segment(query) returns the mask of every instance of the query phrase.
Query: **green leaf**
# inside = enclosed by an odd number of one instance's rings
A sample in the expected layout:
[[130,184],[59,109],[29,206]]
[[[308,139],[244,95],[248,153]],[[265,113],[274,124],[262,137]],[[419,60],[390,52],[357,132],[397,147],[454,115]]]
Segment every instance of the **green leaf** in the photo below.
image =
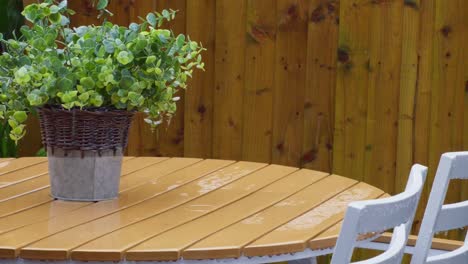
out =
[[123,65],[126,65],[133,61],[134,58],[132,53],[128,51],[121,51],[117,56],[117,61]]
[[151,64],[155,62],[156,60],[156,56],[152,55],[150,56],[148,56],[145,63],[147,64]]
[[129,26],[129,29],[136,32],[140,29],[140,25],[139,25],[135,23],[131,23]]
[[13,114],[13,118],[19,123],[22,123],[26,121],[28,116],[27,115],[25,111],[17,111]]
[[135,46],[136,51],[140,51],[144,49],[144,47],[145,49],[148,43],[147,40],[143,39],[138,39]]
[[167,10],[163,10],[162,13],[163,17],[169,20],[170,20],[171,17],[169,11]]
[[93,79],[90,77],[84,77],[80,79],[80,83],[85,89],[89,90],[94,88],[95,87],[95,83]]
[[132,101],[134,101],[138,100],[138,99],[140,95],[132,91],[131,90],[128,94],[128,98]]
[[10,132],[13,134],[17,136],[17,138],[21,138],[21,134],[22,136],[24,132],[24,126],[21,125],[16,127]]
[[11,117],[8,121],[9,126],[14,129],[15,128],[19,125],[17,121],[15,119],[11,119]]
[[40,96],[36,94],[30,94],[27,96],[27,100],[28,100],[30,105],[33,106],[37,106],[42,105],[42,100]]
[[32,43],[32,45],[37,49],[41,51],[44,51],[47,47],[47,42],[42,38],[39,38],[35,39]]
[[67,78],[62,78],[58,80],[57,84],[57,88],[60,90],[64,91],[71,90],[73,87],[73,81]]
[[89,97],[89,93],[85,92],[87,93],[84,93],[80,94],[78,98],[79,98],[80,101],[85,102],[89,99],[90,95]]
[[132,85],[134,81],[133,78],[129,77],[123,77],[120,82],[119,84],[122,89],[129,89]]
[[59,12],[60,11],[60,7],[56,5],[53,5],[49,7],[51,15],[52,14],[54,14]]
[[28,72],[27,68],[25,68],[24,66],[22,67],[13,74],[15,75],[15,79],[18,84],[22,85],[26,85],[31,79],[31,77]]
[[62,19],[62,15],[59,13],[54,13],[49,16],[49,21],[54,24],[56,24],[60,23]]
[[96,107],[100,107],[102,105],[103,101],[103,99],[101,95],[97,95],[95,96],[90,99],[90,103],[94,106]]
[[68,4],[67,1],[68,0],[64,0],[60,2],[58,6],[60,10],[61,9],[66,8]]
[[156,27],[157,21],[156,15],[153,13],[149,13],[146,17],[147,22],[151,25],[151,26]]
[[96,7],[98,9],[96,10],[101,10],[105,9],[108,5],[108,0],[99,0]]

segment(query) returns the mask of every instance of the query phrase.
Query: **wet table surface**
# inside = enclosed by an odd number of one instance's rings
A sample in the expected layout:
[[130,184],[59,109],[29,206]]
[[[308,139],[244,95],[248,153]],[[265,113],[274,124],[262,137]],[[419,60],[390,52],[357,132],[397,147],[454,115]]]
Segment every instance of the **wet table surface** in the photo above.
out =
[[322,249],[334,247],[347,204],[355,200],[373,199],[386,196],[384,192],[367,184],[336,175],[311,170],[252,162],[187,158],[136,157],[124,157],[119,199],[94,203],[86,202],[66,202],[52,199],[49,194],[49,183],[46,158],[0,159],[0,258],[17,258],[43,260],[64,260],[68,259],[89,261],[152,260],[205,259],[271,255],[304,251],[306,249]]

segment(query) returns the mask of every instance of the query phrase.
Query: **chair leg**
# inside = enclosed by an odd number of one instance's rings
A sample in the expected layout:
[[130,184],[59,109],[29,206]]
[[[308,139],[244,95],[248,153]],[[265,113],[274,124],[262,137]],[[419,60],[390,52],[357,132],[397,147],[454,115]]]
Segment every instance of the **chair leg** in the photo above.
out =
[[316,258],[314,257],[311,258],[298,260],[288,261],[288,264],[317,264]]

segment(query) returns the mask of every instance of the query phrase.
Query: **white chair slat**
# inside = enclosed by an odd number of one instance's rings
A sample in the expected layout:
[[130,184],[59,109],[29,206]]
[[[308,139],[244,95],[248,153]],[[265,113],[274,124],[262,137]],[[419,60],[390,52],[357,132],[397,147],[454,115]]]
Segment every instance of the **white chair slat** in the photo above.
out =
[[382,254],[374,258],[365,261],[357,262],[361,264],[395,264],[400,263],[417,206],[424,184],[425,179],[427,172],[427,168],[417,164],[412,167],[407,185],[404,192],[392,197],[382,199],[356,202],[349,204],[342,227],[332,258],[332,264],[341,264],[350,262],[354,248],[357,246],[357,239],[359,234],[375,232],[381,232],[394,227],[394,233],[389,248]]
[[[468,263],[468,241],[464,241],[466,242],[465,243],[462,247],[450,252],[434,256],[432,256],[428,258],[426,263],[431,264],[457,264]],[[467,236],[467,240],[468,240],[468,234]]]
[[357,262],[353,264],[390,264],[399,263],[404,253],[405,246],[408,235],[406,225],[402,224],[401,226],[395,227],[391,242],[389,246],[385,252],[371,259]]
[[461,228],[468,226],[468,200],[463,202],[445,205],[442,208],[438,216],[437,222],[434,228],[434,232],[437,232]]
[[454,251],[432,256],[429,255],[433,237],[435,232],[442,231],[468,226],[468,201],[445,205],[443,205],[449,185],[451,179],[468,179],[468,152],[453,152],[442,154],[427,205],[421,226],[411,262],[411,264],[440,263],[468,263],[468,234],[462,247]]

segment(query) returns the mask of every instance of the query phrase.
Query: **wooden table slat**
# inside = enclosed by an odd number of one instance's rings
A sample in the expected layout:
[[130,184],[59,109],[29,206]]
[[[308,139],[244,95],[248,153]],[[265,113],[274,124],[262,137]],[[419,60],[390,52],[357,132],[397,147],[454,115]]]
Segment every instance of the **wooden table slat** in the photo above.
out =
[[2,187],[9,185],[21,182],[30,179],[43,175],[47,174],[48,170],[48,163],[46,162],[40,162],[42,163],[35,164],[24,168],[20,170],[16,170],[11,172],[6,173],[0,176],[0,184],[4,186]]
[[[267,197],[271,201],[275,200],[275,193],[271,192],[265,193],[271,185],[278,186],[280,182],[284,183],[284,179],[290,178],[287,175],[295,175],[296,168],[275,165],[270,165],[251,174],[201,197],[164,213],[111,233],[95,240],[72,251],[72,259],[83,260],[119,260],[123,257],[125,250],[141,242],[170,229],[175,230],[179,230],[183,229],[179,225],[186,223],[190,224],[198,222],[200,218],[212,216],[216,214],[220,211],[226,212],[225,208],[231,208],[233,204],[237,204],[246,199],[250,201],[250,207],[252,202],[265,203]],[[250,208],[246,208],[244,203],[243,207],[237,206],[236,215],[241,217],[249,212]],[[300,187],[287,185],[284,185],[281,194],[289,193]],[[324,172],[314,176],[309,175],[310,180],[326,176]],[[217,221],[212,221],[211,226],[219,224]],[[225,219],[231,219],[231,215],[225,215]],[[263,201],[258,196],[258,194],[263,194]],[[260,199],[248,199],[253,196]],[[190,231],[195,231],[200,229],[196,228]]]
[[38,177],[21,182],[0,188],[0,202],[1,202],[17,197],[33,192],[49,187],[49,178],[46,174]]
[[[49,189],[50,184],[48,174],[47,176],[48,166],[47,161],[33,165],[31,165],[20,170],[16,170],[0,176],[0,180],[11,183],[0,187],[0,203],[11,199],[44,189]],[[126,161],[131,160],[132,157],[126,158],[125,156],[122,168],[124,177],[127,173],[127,171],[133,171],[141,166],[147,166],[147,160],[138,163],[126,164]],[[153,163],[160,162],[168,158],[151,158]],[[53,199],[49,197],[51,201]]]
[[[50,236],[21,249],[20,255],[25,258],[42,259],[50,256],[49,253],[53,251],[54,259],[67,259],[71,250],[95,238],[105,234],[163,212],[189,201],[245,176],[265,166],[265,164],[248,162],[239,162],[224,169],[219,170],[211,174],[182,186],[175,188],[171,188],[176,183],[172,177],[166,177],[169,181],[171,190],[158,196],[140,203],[82,225],[74,227],[57,234]],[[151,185],[155,188],[161,188],[160,183]],[[67,237],[73,237],[72,241]]]
[[27,167],[33,165],[40,163],[47,162],[47,158],[41,157],[22,157],[24,158],[13,159],[0,162],[0,175],[3,175],[7,173],[22,169]]
[[[243,247],[277,227],[291,220],[308,211],[312,208],[319,205],[328,199],[357,183],[356,181],[335,175],[331,175],[322,180],[311,185],[290,197],[256,214],[226,228],[210,236],[191,246],[183,252],[183,257],[188,259],[211,258],[224,258],[239,257]],[[137,256],[132,252],[139,252],[146,251],[146,243],[142,244],[128,251],[127,255]],[[149,249],[153,248],[152,244]]]
[[267,255],[280,254],[291,252],[299,252],[307,249],[307,243],[310,239],[319,234],[324,230],[334,225],[338,221],[342,220],[348,204],[352,201],[374,199],[383,194],[383,191],[364,183],[360,183],[343,192],[314,208],[305,214],[276,229],[252,243],[244,248],[243,253],[247,256]]
[[[159,260],[178,259],[183,249],[200,240],[226,227],[265,209],[305,188],[311,184],[325,178],[329,174],[320,172],[316,172],[308,170],[299,170],[237,201],[211,213],[195,220],[161,234],[149,240],[144,242],[145,251],[133,251],[126,255],[126,259],[133,260],[133,258],[140,260]],[[103,242],[100,246],[88,244],[87,251],[94,253],[89,249],[96,248],[107,248],[110,241],[96,240],[96,242]],[[85,247],[76,249],[84,251]]]
[[[342,223],[342,219],[330,227],[321,231],[321,233],[316,236],[312,238],[308,241],[307,245],[310,249],[317,250],[329,248],[334,247],[335,244],[338,236],[340,232]],[[385,195],[380,195],[377,199],[384,198],[388,196],[384,194]],[[360,236],[363,238],[368,238],[368,235],[363,235],[365,236]],[[377,198],[370,198],[372,199],[376,199]]]
[[[247,162],[239,162],[224,169],[219,170],[211,174],[182,186],[174,188],[167,192],[138,204],[118,211],[114,213],[95,220],[85,224],[74,227],[57,234],[48,237],[27,246],[21,249],[20,257],[32,259],[42,259],[46,258],[59,259],[67,259],[71,250],[76,247],[93,239],[115,230],[129,225],[166,211],[212,191],[220,187],[243,177],[265,166],[266,164]],[[155,188],[160,188],[160,183],[151,185]],[[176,184],[171,177],[168,177],[172,184]],[[52,258],[50,252],[54,252]]]
[[[24,191],[19,195],[14,196],[0,202],[0,217],[4,217],[10,215],[15,214],[42,204],[53,201],[53,199],[50,195],[49,183],[45,188],[38,188],[36,183],[34,181],[38,179],[33,178],[22,182],[19,187],[12,187],[17,190],[25,185],[31,187],[30,191]],[[123,174],[122,177],[126,176],[131,173],[140,170],[148,165],[147,161],[145,161],[134,163],[127,163],[134,157],[125,157],[122,167]],[[149,158],[152,160],[152,164],[158,163],[168,159],[169,158]],[[0,195],[7,195],[8,188],[0,188]],[[5,187],[11,187],[15,185],[10,185]],[[33,184],[27,182],[33,181]],[[34,220],[34,218],[29,220]]]
[[123,160],[121,172],[121,175],[124,176],[147,167],[166,160],[169,158],[161,157],[144,157],[140,158],[130,157],[124,157]]
[[52,199],[50,195],[50,189],[46,188],[11,199],[5,201],[0,203],[0,217],[8,216],[22,211],[51,201]]
[[[21,247],[36,241],[47,236],[60,232],[69,228],[92,220],[117,211],[122,208],[144,200],[149,198],[148,192],[133,191],[129,188],[129,192],[120,193],[119,199],[96,203],[91,204],[67,214],[20,228],[0,235],[0,257],[12,258],[18,255]],[[131,175],[138,175],[143,174],[147,175],[149,179],[155,180],[171,173],[187,167],[200,161],[199,159],[192,159],[172,158],[135,172]],[[168,186],[160,185],[161,192],[165,191]],[[151,185],[144,184],[141,189]],[[158,195],[152,192],[151,195]],[[142,184],[138,180],[137,184]]]
[[304,169],[252,162],[185,158],[147,157],[124,157],[118,199],[94,203],[88,202],[68,202],[51,199],[50,192],[47,158],[32,157],[16,159],[0,159],[0,258],[18,258],[44,260],[115,261],[123,259],[141,261],[175,261],[181,259],[206,259],[235,258],[241,256],[261,256],[299,252],[309,248],[313,250],[333,247],[339,234],[346,206],[352,201],[388,197],[383,191],[364,183],[336,175]]
[[[30,199],[31,202],[37,201],[40,205],[30,208],[31,205],[27,206],[25,210],[4,217],[0,217],[0,234],[19,228],[26,225],[42,221],[77,209],[84,206],[91,204],[90,202],[70,202],[54,201],[48,193],[51,191],[47,187],[46,192],[44,190],[40,195],[45,199]],[[157,158],[153,157],[145,158],[124,157],[122,168],[122,177],[157,163],[167,160],[167,158]],[[37,195],[33,194],[31,195],[37,198]],[[45,201],[51,201],[49,202],[43,202]],[[1,202],[0,207],[1,209]]]
[[55,200],[57,201],[47,202],[42,204],[21,212],[4,217],[0,218],[0,234],[22,227],[31,224],[43,221],[47,219],[55,217],[72,211],[78,209],[91,203],[87,202],[70,202]]

